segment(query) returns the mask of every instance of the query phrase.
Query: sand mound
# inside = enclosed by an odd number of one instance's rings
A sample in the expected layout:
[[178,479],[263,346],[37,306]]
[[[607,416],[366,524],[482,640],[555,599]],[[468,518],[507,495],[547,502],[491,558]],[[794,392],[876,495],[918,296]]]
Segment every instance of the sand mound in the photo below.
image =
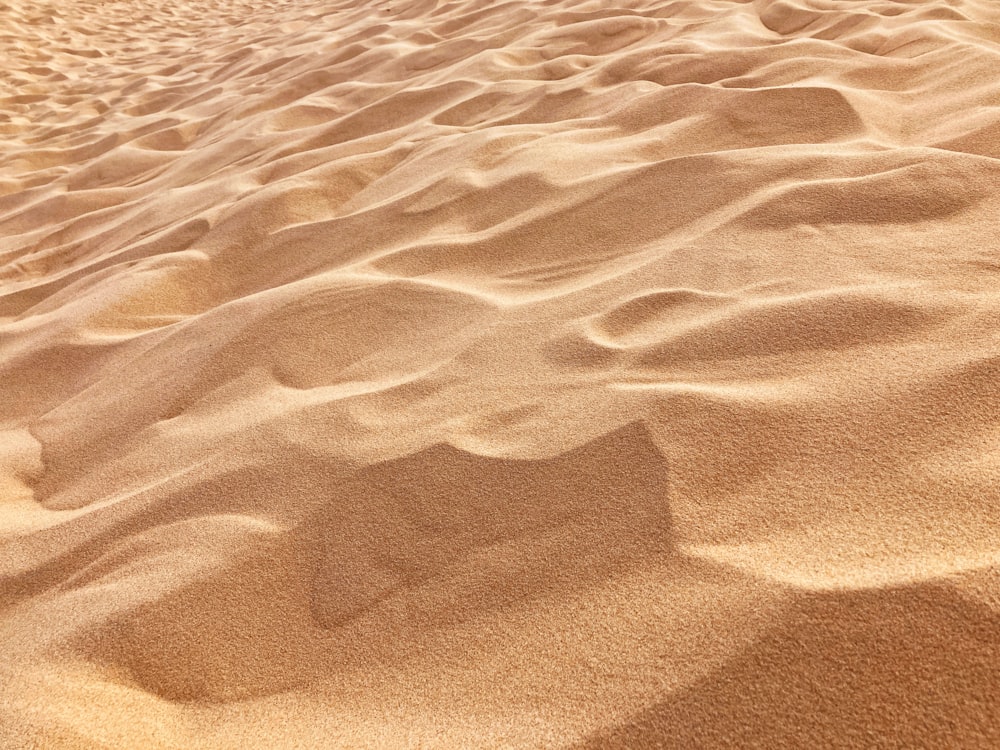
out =
[[987,0],[730,0],[325,2],[0,0],[0,743],[4,748],[491,747],[618,748],[1000,747],[1000,333],[1000,114],[1000,8]]

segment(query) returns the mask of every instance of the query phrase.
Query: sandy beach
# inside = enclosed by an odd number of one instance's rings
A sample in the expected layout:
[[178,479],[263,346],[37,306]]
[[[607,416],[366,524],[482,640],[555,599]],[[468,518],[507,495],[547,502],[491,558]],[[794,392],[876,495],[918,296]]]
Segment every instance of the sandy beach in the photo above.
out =
[[1000,748],[1000,4],[991,0],[310,0],[0,0],[0,746],[3,750],[530,748],[574,749]]

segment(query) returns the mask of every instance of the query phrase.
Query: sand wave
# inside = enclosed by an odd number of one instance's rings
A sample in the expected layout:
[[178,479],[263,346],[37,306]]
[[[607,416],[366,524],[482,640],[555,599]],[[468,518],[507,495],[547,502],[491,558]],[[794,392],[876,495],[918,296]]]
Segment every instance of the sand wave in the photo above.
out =
[[987,0],[912,3],[889,0],[641,0],[617,5],[577,0],[184,3],[3,0],[0,6],[0,428],[0,740],[3,747],[994,747],[1000,744],[997,609],[1000,500],[997,212],[1000,208],[1000,12]]

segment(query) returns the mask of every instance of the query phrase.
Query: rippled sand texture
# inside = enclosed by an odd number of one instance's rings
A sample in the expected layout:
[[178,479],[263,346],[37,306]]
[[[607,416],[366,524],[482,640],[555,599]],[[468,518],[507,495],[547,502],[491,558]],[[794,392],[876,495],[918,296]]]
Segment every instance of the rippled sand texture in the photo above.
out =
[[2,0],[0,23],[0,742],[2,748],[830,748],[1000,747],[1000,5],[992,0],[630,0],[326,2]]

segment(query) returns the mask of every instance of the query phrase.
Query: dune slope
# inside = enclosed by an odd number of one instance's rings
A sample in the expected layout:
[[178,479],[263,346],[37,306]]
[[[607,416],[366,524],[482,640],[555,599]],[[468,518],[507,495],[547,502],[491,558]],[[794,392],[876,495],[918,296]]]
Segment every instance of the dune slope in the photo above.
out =
[[1000,6],[991,0],[378,0],[178,0],[0,0],[0,746],[7,748],[829,748],[1000,747]]

